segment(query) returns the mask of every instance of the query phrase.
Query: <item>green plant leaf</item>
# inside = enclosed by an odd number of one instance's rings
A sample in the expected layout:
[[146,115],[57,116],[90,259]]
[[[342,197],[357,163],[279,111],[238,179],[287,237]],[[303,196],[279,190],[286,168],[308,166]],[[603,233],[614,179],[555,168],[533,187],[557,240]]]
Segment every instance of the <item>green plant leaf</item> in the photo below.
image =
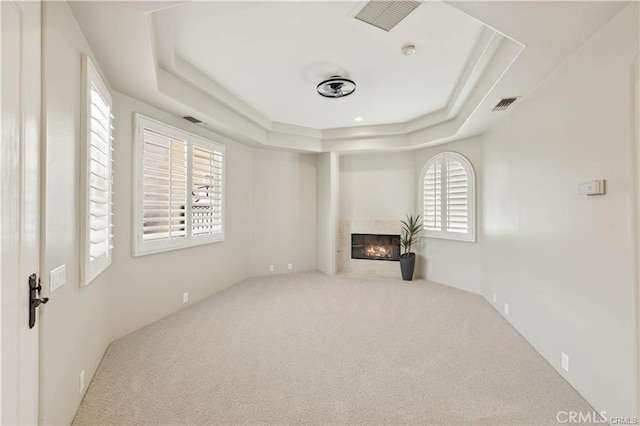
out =
[[401,256],[404,257],[408,257],[411,252],[412,245],[418,244],[422,226],[422,222],[419,215],[407,214],[405,220],[401,220],[401,234],[400,243],[403,252]]

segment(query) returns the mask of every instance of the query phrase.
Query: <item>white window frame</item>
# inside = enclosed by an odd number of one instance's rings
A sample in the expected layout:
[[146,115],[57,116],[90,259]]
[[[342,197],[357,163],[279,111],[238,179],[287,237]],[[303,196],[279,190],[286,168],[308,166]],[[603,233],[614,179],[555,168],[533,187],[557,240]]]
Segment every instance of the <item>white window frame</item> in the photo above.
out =
[[[82,59],[82,105],[81,124],[82,128],[81,159],[81,206],[82,224],[80,232],[81,244],[80,254],[81,258],[80,267],[81,279],[79,283],[83,286],[88,284],[110,266],[112,258],[113,238],[113,197],[112,193],[113,183],[113,100],[109,90],[103,81],[89,57],[83,54]],[[107,131],[108,152],[107,157],[107,198],[106,202],[107,210],[106,218],[107,236],[107,252],[96,258],[92,259],[90,250],[91,242],[91,208],[90,204],[91,190],[91,160],[92,118],[91,112],[92,106],[91,95],[92,87],[97,91],[109,108]]]
[[[137,113],[134,116],[134,159],[133,163],[134,181],[134,190],[133,253],[135,257],[225,241],[226,220],[225,216],[226,204],[226,154],[224,145],[190,133]],[[143,236],[143,169],[144,129],[148,129],[154,132],[186,141],[187,147],[187,202],[185,211],[186,231],[186,237],[180,238],[152,241],[144,241]],[[221,219],[222,231],[205,235],[192,235],[192,205],[191,201],[192,181],[192,156],[194,144],[222,153],[223,157],[222,164],[222,195],[221,199],[222,203]]]
[[[418,198],[421,202],[419,208],[424,220],[424,186],[426,173],[433,164],[440,162],[441,164],[442,175],[440,193],[441,191],[441,230],[425,230],[423,224],[422,237],[444,239],[468,242],[476,242],[476,178],[475,171],[470,161],[464,155],[454,152],[441,152],[433,157],[425,164],[420,174],[419,181],[419,196]],[[447,206],[446,199],[447,195],[446,166],[448,158],[456,161],[462,165],[466,172],[468,177],[468,233],[451,232],[446,230]]]

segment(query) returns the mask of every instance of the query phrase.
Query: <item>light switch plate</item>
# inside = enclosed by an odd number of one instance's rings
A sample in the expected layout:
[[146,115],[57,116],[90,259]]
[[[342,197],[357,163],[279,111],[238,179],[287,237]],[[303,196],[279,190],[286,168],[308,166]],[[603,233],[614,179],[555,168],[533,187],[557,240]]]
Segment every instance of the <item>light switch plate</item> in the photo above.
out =
[[50,272],[49,280],[50,286],[50,292],[53,292],[62,286],[66,283],[66,266],[67,265],[63,264]]

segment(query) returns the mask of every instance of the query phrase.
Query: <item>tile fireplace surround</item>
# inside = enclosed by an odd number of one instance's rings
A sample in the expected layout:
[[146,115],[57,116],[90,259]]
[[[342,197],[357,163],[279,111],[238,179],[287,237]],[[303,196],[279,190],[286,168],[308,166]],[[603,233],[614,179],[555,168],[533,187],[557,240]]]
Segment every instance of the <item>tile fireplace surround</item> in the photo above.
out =
[[[358,276],[371,276],[387,278],[392,278],[401,280],[400,266],[398,261],[388,261],[357,259],[351,259],[351,234],[400,234],[401,230],[400,220],[340,220],[338,224],[337,261],[337,273]],[[416,264],[416,274],[413,278],[418,278],[418,267]]]

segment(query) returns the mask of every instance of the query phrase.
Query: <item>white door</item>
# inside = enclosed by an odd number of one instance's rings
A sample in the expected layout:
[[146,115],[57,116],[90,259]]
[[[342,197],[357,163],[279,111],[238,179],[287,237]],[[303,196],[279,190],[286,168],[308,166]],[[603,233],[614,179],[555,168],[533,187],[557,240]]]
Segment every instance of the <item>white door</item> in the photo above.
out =
[[0,9],[1,27],[1,119],[0,174],[0,232],[1,240],[0,275],[1,371],[0,423],[5,424],[38,424],[38,394],[39,336],[38,327],[29,328],[29,291],[28,278],[31,273],[39,273],[39,202],[40,100],[40,37],[41,27],[39,2],[2,0]]

